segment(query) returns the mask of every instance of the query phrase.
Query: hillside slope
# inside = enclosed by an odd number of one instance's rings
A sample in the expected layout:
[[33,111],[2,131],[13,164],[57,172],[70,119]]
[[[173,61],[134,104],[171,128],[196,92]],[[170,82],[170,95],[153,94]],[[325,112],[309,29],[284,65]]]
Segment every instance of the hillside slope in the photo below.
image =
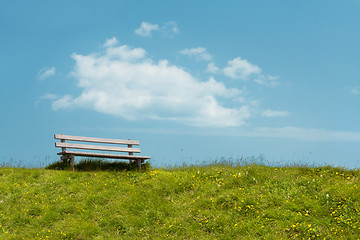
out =
[[141,172],[136,171],[124,172],[75,172],[38,169],[0,168],[0,239],[360,239],[360,215],[359,170],[350,171],[331,167],[312,168],[290,167],[277,168],[253,165],[234,167],[223,165],[171,169],[154,169]]

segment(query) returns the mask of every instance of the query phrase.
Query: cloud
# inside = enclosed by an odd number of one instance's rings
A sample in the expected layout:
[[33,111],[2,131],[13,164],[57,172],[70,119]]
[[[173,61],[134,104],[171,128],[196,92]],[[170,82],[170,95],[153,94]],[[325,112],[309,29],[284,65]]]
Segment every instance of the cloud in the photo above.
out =
[[263,116],[268,117],[282,117],[289,116],[290,114],[289,112],[285,111],[279,111],[268,109],[262,112],[262,114]]
[[174,21],[170,21],[162,24],[161,27],[157,24],[152,24],[148,22],[142,22],[140,27],[134,31],[138,36],[145,37],[151,37],[152,33],[156,31],[161,33],[163,37],[167,37],[171,38],[175,35],[179,34],[180,31],[177,25]]
[[69,108],[74,102],[73,100],[74,100],[70,95],[66,95],[58,99],[52,103],[52,108],[55,110],[57,110],[65,108]]
[[[106,57],[110,58],[111,59],[117,59],[127,61],[133,61],[135,60],[144,58],[146,53],[144,49],[140,48],[133,48],[133,49],[126,45],[123,45],[119,47],[111,47],[107,48],[106,53]],[[76,55],[77,54],[73,55],[76,56]]]
[[[245,80],[252,79],[255,83],[266,86],[275,86],[279,84],[279,76],[268,75],[264,75],[261,70],[258,66],[251,63],[247,60],[240,57],[239,57],[229,60],[226,66],[221,70],[224,75],[233,79],[238,79]],[[208,65],[207,72],[218,73],[219,69],[215,66],[216,65],[212,63]]]
[[174,36],[175,35],[179,34],[180,31],[177,25],[174,21],[168,21],[170,22],[166,22],[162,25],[161,30],[164,37],[170,37],[170,38]]
[[150,37],[152,32],[154,31],[158,31],[159,29],[159,25],[157,24],[153,24],[146,22],[142,22],[140,28],[139,28],[135,30],[135,34],[136,34],[142,37]]
[[[207,135],[214,136],[225,136],[242,137],[267,138],[274,138],[292,140],[310,142],[360,142],[360,132],[348,131],[339,131],[326,129],[310,128],[305,128],[290,126],[286,126],[284,127],[262,127],[246,128],[240,127],[236,129],[232,128],[224,129],[204,129],[206,130],[199,129],[196,131],[188,132],[187,134]],[[172,133],[176,133],[175,129]],[[184,134],[182,132],[178,134]]]
[[191,56],[189,57],[193,57],[197,60],[211,61],[212,59],[211,55],[207,52],[205,48],[201,47],[196,48],[186,49],[180,51],[181,54]]
[[38,73],[38,79],[41,80],[45,80],[45,79],[54,75],[55,75],[56,70],[55,67],[47,68],[49,67],[45,67],[41,69]]
[[360,93],[360,87],[358,86],[354,86],[356,87],[352,87],[350,91],[350,94],[353,95],[359,95]]
[[58,98],[58,96],[54,94],[53,94],[48,93],[40,97],[40,99],[45,100],[53,100]]
[[213,73],[217,73],[219,72],[219,68],[214,64],[216,63],[209,63],[207,66],[206,72],[212,73],[215,74]]
[[59,98],[57,95],[48,93],[42,96],[36,101],[35,100],[35,104],[34,102],[35,106],[38,106],[41,101],[46,100],[55,100]]
[[240,58],[242,57],[238,57],[232,60],[229,60],[227,65],[223,70],[224,74],[229,77],[233,79],[242,79],[246,80],[251,75],[255,74],[259,74],[261,73],[261,69],[257,66],[250,63],[245,59]]
[[277,76],[267,75],[267,76],[260,74],[254,79],[254,83],[255,82],[261,85],[268,86],[275,86],[279,85],[279,80],[278,82],[279,77]]
[[360,141],[360,132],[336,131],[332,130],[320,129],[302,128],[296,127],[284,127],[278,128],[260,127],[255,129],[251,132],[250,132],[245,136],[262,137],[268,137],[281,138],[294,139],[306,141],[350,141],[348,142],[356,141]]
[[191,129],[182,129],[180,132],[178,128],[120,128],[114,128],[100,127],[96,130],[101,130],[125,132],[154,133],[158,133],[176,135],[188,135],[211,136],[222,136],[241,137],[266,138],[274,138],[291,140],[309,142],[360,142],[360,132],[348,131],[339,131],[326,129],[304,128],[290,126],[276,128],[268,127],[243,128],[241,127],[235,129],[233,128],[215,128],[211,129],[207,128]]
[[104,42],[103,47],[111,47],[119,43],[118,42],[118,41],[116,37],[114,37],[110,39],[107,39],[105,43]]
[[[110,45],[103,54],[91,54],[87,55],[73,54],[72,57],[76,63],[72,74],[82,92],[78,97],[67,95],[52,102],[52,106],[54,110],[69,108],[89,108],[102,113],[108,114],[129,120],[161,120],[178,122],[189,125],[218,127],[237,126],[243,125],[251,116],[250,104],[241,103],[237,100],[243,98],[242,91],[235,88],[227,88],[223,83],[211,78],[206,81],[201,81],[180,67],[170,64],[165,60],[156,62],[146,57],[146,51],[141,48],[132,48],[126,45],[116,46]],[[224,102],[231,103],[233,107],[225,106]]]

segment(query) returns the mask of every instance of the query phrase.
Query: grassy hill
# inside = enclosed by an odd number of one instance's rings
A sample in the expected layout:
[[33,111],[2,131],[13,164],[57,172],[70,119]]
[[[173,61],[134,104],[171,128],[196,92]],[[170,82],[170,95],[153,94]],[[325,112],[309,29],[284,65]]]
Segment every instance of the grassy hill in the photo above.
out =
[[236,166],[225,164],[214,164],[209,166],[166,169],[156,169],[150,168],[140,171],[89,171],[77,172],[40,169],[0,168],[0,239],[360,239],[360,217],[359,170],[348,170],[331,167],[308,168],[304,167],[269,167],[256,165]]

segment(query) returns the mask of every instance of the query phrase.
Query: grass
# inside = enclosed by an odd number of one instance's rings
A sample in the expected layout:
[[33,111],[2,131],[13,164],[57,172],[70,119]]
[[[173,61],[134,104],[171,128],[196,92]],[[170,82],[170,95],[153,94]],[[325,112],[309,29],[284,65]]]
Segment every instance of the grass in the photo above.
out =
[[186,166],[168,169],[152,168],[148,165],[141,170],[107,166],[109,171],[98,171],[105,168],[101,161],[93,166],[102,166],[75,172],[44,169],[0,168],[0,239],[360,239],[360,217],[359,170],[349,170],[331,167],[272,167],[253,164],[238,166],[227,163],[216,163],[205,166]]
[[[76,171],[128,171],[132,171],[137,169],[138,167],[136,163],[132,164],[127,163],[129,162],[117,161],[109,161],[101,159],[93,158],[84,158],[76,164]],[[69,161],[67,162],[62,161],[58,161],[45,167],[45,169],[60,170],[72,170],[72,167],[70,165]],[[143,163],[142,165],[142,169],[148,169],[150,168],[150,164],[148,163]]]

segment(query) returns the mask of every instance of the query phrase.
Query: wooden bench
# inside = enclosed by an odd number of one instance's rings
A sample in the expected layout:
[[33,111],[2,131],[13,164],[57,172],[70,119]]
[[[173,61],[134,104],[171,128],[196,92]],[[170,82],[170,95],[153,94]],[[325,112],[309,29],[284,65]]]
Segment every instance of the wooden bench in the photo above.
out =
[[[141,156],[133,155],[133,153],[140,153],[140,148],[133,148],[133,145],[140,145],[139,141],[135,140],[127,140],[113,139],[99,138],[76,136],[72,136],[61,134],[55,134],[53,138],[60,140],[60,142],[55,142],[55,147],[61,147],[62,151],[57,154],[61,156],[61,160],[65,161],[70,159],[70,163],[73,168],[73,172],[75,170],[74,165],[75,156],[92,157],[102,158],[123,159],[128,159],[132,163],[136,162],[140,170],[141,168],[141,164],[146,160],[152,158],[147,156]],[[107,145],[94,145],[71,143],[65,142],[65,141],[88,142],[94,143],[109,144]],[[92,151],[104,151],[123,152],[127,152],[129,155],[96,152]],[[69,148],[73,149],[77,149],[92,150],[85,152],[71,151],[67,150]],[[116,145],[127,145],[126,147],[122,146],[122,148]]]

